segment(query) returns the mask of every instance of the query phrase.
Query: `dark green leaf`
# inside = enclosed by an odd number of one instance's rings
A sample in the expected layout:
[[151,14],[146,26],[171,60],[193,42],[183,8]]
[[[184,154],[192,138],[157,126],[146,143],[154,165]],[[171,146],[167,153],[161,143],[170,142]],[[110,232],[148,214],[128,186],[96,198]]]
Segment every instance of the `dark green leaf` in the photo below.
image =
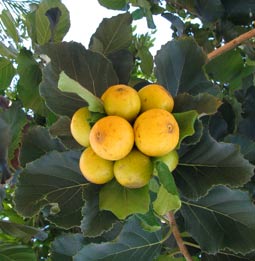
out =
[[7,59],[0,57],[0,90],[3,90],[10,86],[12,80],[16,73],[16,71],[11,62]]
[[167,20],[171,22],[171,27],[176,29],[178,34],[178,36],[182,36],[183,32],[185,28],[185,24],[184,23],[179,16],[177,16],[171,13],[163,13],[162,16],[167,19]]
[[99,206],[100,210],[106,210],[110,211],[116,215],[120,219],[124,219],[128,216],[132,214],[139,213],[147,213],[149,209],[150,199],[148,185],[141,188],[136,189],[132,189],[126,188],[122,186],[114,180],[108,183],[100,190],[99,197]]
[[[80,225],[81,215],[81,210],[84,204],[83,199],[83,191],[87,188],[88,184],[80,172],[78,164],[80,153],[75,151],[61,152],[53,151],[30,163],[26,167],[19,176],[18,182],[14,198],[16,209],[21,215],[30,217],[38,213],[42,208],[49,207],[49,209],[47,218],[59,226],[66,228]],[[59,213],[53,213],[56,208],[58,208]]]
[[1,186],[0,189],[0,213],[2,211],[3,207],[2,208],[2,203],[5,198],[6,194],[5,195],[5,190],[3,186]]
[[4,221],[0,220],[0,230],[9,235],[11,235],[24,241],[24,242],[30,240],[32,239],[30,238],[35,238],[42,241],[46,239],[48,235],[47,234],[47,233],[37,228],[20,224],[13,223],[8,221]]
[[198,198],[206,194],[211,187],[221,183],[232,187],[239,187],[248,182],[253,175],[254,167],[240,154],[238,146],[226,143],[219,143],[213,139],[205,128],[202,136],[200,142],[193,146],[189,146],[181,153],[178,166],[175,172],[175,178],[177,186],[179,189],[180,193],[189,198]]
[[254,250],[255,244],[255,208],[247,192],[243,192],[239,190],[232,190],[223,186],[219,186],[214,188],[204,197],[196,201],[183,199],[181,212],[185,220],[185,225],[186,229],[198,243],[203,251],[214,254],[226,248],[235,252],[243,253],[244,254]]
[[64,146],[60,141],[59,139],[55,138],[52,137],[49,133],[48,129],[45,128],[40,126],[35,126],[30,128],[28,132],[25,134],[23,138],[22,145],[20,153],[20,159],[22,166],[25,166],[27,163],[37,159],[46,153],[52,151],[52,150],[56,150],[60,152],[65,151],[65,147]]
[[91,237],[95,237],[99,236],[105,232],[105,231],[109,231],[113,226],[117,219],[111,212],[102,210],[103,211],[100,211],[99,206],[99,202],[98,189],[94,186],[92,186],[90,190],[86,189],[85,196],[86,200],[85,205],[82,211],[83,218],[81,222],[81,229],[84,235],[84,236]]
[[230,253],[232,252],[222,252],[221,250],[221,253],[214,255],[209,255],[205,253],[204,252],[201,256],[201,261],[253,261],[255,256],[254,253],[249,254],[244,256],[245,255]]
[[27,109],[31,109],[35,112],[43,116],[47,115],[47,109],[42,98],[39,93],[39,84],[42,79],[42,73],[39,65],[34,58],[32,52],[27,50],[24,47],[20,52],[17,58],[18,67],[17,70],[19,74],[18,90],[18,94],[23,104]]
[[36,261],[37,259],[35,254],[32,248],[31,247],[18,244],[14,244],[0,243],[0,257],[1,261],[23,261],[27,260],[32,261]]
[[140,221],[141,227],[146,231],[153,232],[157,231],[161,229],[161,223],[160,221],[155,215],[152,208],[150,208],[149,212],[148,212],[145,214],[137,214],[136,216]]
[[100,260],[105,261],[119,261],[123,260],[128,261],[132,260],[141,261],[152,261],[159,254],[161,247],[160,241],[162,237],[161,231],[153,232],[155,233],[145,231],[141,229],[139,225],[139,221],[133,217],[125,224],[121,232],[117,238],[113,241],[99,244],[92,243],[84,246],[74,257],[74,261],[80,261],[87,260],[96,261]]
[[155,71],[156,77],[159,83],[169,90],[172,95],[175,96],[179,93],[187,92],[191,94],[197,94],[201,92],[214,92],[213,86],[208,80],[203,70],[203,67],[206,62],[206,55],[193,39],[189,38],[181,38],[177,40],[173,40],[162,46],[162,47],[158,52],[155,58],[155,62],[156,66]]
[[61,92],[58,88],[59,73],[63,70],[69,77],[78,82],[85,88],[98,97],[100,97],[105,90],[110,86],[118,83],[117,77],[111,63],[103,55],[87,50],[80,44],[73,42],[68,43],[64,42],[59,44],[49,44],[43,47],[42,52],[46,54],[50,57],[51,61],[43,71],[43,80],[40,86],[40,91],[49,108],[57,114],[70,116],[70,118],[77,109],[87,105],[87,103],[81,98],[74,94]]
[[153,57],[152,55],[146,47],[143,47],[138,49],[138,53],[137,54],[138,56],[141,60],[140,66],[142,71],[145,75],[150,76],[152,72],[153,68]]
[[106,55],[123,49],[127,49],[130,45],[132,40],[132,32],[131,23],[132,19],[130,13],[125,13],[109,18],[104,18],[97,30],[92,36],[89,44],[89,48],[94,51],[102,53]]
[[113,0],[98,0],[99,4],[109,9],[118,10],[123,10],[121,9],[125,8],[126,4],[126,0],[117,0],[119,1]]

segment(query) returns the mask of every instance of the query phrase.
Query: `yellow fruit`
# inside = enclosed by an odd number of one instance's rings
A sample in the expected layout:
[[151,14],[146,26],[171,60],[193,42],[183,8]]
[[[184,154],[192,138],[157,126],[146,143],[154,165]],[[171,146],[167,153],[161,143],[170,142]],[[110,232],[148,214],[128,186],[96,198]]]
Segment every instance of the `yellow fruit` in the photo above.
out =
[[133,129],[130,123],[125,119],[118,116],[106,116],[97,121],[93,126],[90,133],[90,143],[92,148],[95,152],[97,154],[101,157],[108,160],[117,160],[122,158],[126,156],[131,150],[134,144],[134,134]]
[[152,175],[153,171],[153,164],[150,158],[142,153],[136,149],[133,149],[127,156],[119,160],[114,163],[114,175],[116,179],[122,186],[130,188],[139,188],[145,186],[149,181]]
[[113,161],[106,160],[100,157],[93,151],[91,147],[86,148],[81,155],[79,163],[80,169],[83,175],[89,182],[97,184],[103,184],[108,182],[114,177],[113,170]]
[[131,121],[135,119],[138,114],[140,110],[141,104],[139,96],[136,90],[129,86],[123,84],[119,84],[110,87],[104,92],[101,98],[104,104],[104,108],[107,115],[116,115],[125,118],[126,120]]
[[178,154],[176,150],[173,150],[171,151],[165,155],[158,157],[155,158],[154,161],[161,161],[165,163],[168,167],[171,172],[176,168],[179,162],[179,158]]
[[71,133],[74,139],[81,145],[85,147],[88,147],[89,145],[89,135],[91,128],[89,123],[88,120],[89,119],[91,115],[90,112],[87,107],[82,107],[75,112],[72,117],[70,127]]
[[179,139],[179,128],[178,124],[173,115],[169,112],[165,110],[161,109],[151,109],[144,112],[138,116],[134,124],[135,143],[138,149],[145,154],[149,156],[162,156],[168,153],[175,148],[178,143]]
[[172,112],[174,105],[174,101],[172,96],[163,86],[156,84],[150,84],[146,86],[145,86],[141,89],[138,92],[141,102],[141,112],[147,111],[147,110],[155,108],[159,108]]

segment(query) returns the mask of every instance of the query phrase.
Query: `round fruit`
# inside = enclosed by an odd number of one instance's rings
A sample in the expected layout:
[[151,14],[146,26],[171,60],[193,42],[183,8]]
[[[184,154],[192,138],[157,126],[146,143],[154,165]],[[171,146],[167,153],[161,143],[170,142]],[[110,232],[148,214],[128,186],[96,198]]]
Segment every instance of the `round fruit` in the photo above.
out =
[[146,86],[145,86],[141,89],[138,92],[141,102],[141,112],[147,111],[147,110],[155,108],[159,108],[172,112],[174,105],[174,101],[172,96],[163,86],[156,84],[150,84]]
[[165,163],[168,167],[171,172],[176,168],[179,162],[179,158],[178,154],[176,150],[173,150],[171,151],[165,155],[158,157],[157,157],[153,160],[157,161],[161,161]]
[[89,145],[89,135],[91,128],[89,123],[88,120],[89,119],[91,115],[90,112],[87,107],[82,107],[75,112],[72,117],[70,127],[71,133],[74,139],[81,145],[85,147],[88,147]]
[[104,108],[107,115],[116,115],[124,118],[129,121],[131,121],[135,119],[139,112],[141,107],[141,102],[138,94],[136,90],[129,86],[123,84],[119,84],[110,87],[104,92],[101,98],[104,104]]
[[81,155],[79,163],[80,169],[83,175],[89,182],[97,184],[103,184],[108,182],[114,177],[113,170],[113,161],[106,160],[100,157],[93,151],[91,147],[86,148]]
[[117,116],[107,116],[98,120],[93,126],[91,130],[89,140],[90,138],[90,143],[92,148],[95,152],[97,154],[101,157],[108,160],[118,160],[126,156],[131,150],[134,144],[134,134],[133,129],[131,125],[128,121],[121,117]]
[[122,186],[130,188],[139,188],[145,186],[149,181],[152,175],[153,171],[153,164],[150,158],[142,153],[136,149],[133,149],[127,156],[119,160],[114,163],[114,175],[116,179]]
[[135,143],[138,149],[145,154],[149,156],[161,156],[166,154],[175,148],[178,143],[179,139],[179,128],[178,124],[173,115],[169,112],[165,110],[161,109],[151,109],[144,112],[138,116],[134,124]]

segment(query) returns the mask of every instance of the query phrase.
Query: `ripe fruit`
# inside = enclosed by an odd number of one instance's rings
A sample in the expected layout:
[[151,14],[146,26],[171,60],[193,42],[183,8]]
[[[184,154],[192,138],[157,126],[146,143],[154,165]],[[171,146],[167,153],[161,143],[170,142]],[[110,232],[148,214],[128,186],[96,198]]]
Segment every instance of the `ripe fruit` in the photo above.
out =
[[89,135],[91,128],[89,123],[88,120],[89,119],[91,115],[90,112],[87,107],[82,107],[75,112],[72,117],[70,127],[71,133],[74,139],[81,145],[85,147],[88,147],[89,145]]
[[106,160],[100,157],[93,151],[91,147],[86,148],[81,155],[79,163],[80,169],[84,177],[89,181],[96,184],[103,184],[108,182],[114,177],[113,170],[113,162],[108,160]]
[[172,96],[165,88],[160,85],[156,84],[150,84],[146,86],[145,86],[141,89],[138,92],[141,102],[141,112],[147,111],[147,110],[155,108],[159,108],[172,112],[174,105],[174,101]]
[[133,149],[127,156],[119,160],[114,163],[114,175],[116,179],[122,186],[130,188],[139,188],[145,186],[149,181],[152,175],[153,171],[153,164],[150,158],[142,153],[136,149]]
[[138,116],[134,124],[135,143],[138,149],[145,154],[149,156],[161,156],[166,154],[175,148],[178,143],[179,139],[179,128],[178,124],[173,115],[169,112],[165,110],[161,109],[151,109],[144,112]]
[[97,154],[101,157],[108,160],[118,160],[126,156],[131,150],[134,144],[134,134],[133,129],[130,123],[125,119],[118,116],[107,116],[98,120],[93,126],[91,130],[89,139],[92,148],[95,152]]
[[178,154],[176,150],[173,150],[171,151],[165,155],[158,157],[155,158],[154,161],[161,161],[165,163],[168,167],[171,172],[176,168],[179,162],[179,158]]
[[135,119],[139,112],[141,107],[141,104],[139,96],[136,90],[129,86],[123,84],[119,84],[110,87],[104,92],[101,98],[104,104],[104,108],[107,115],[116,115],[125,118],[126,120],[131,121]]

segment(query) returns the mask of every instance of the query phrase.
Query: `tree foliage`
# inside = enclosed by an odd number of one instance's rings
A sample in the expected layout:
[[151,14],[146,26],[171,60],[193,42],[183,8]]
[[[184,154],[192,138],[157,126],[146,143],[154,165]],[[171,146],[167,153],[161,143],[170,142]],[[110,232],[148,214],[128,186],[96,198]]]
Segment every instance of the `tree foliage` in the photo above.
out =
[[[168,219],[168,211],[174,212],[182,240],[194,260],[255,260],[255,209],[254,205],[255,185],[254,181],[255,147],[255,117],[254,108],[255,88],[254,84],[255,60],[254,42],[253,38],[212,59],[208,59],[208,54],[241,34],[253,30],[255,14],[255,4],[251,1],[206,0],[200,1],[172,0],[163,1],[135,0],[116,1],[100,0],[100,4],[109,9],[119,10],[118,14],[110,18],[104,18],[91,38],[87,50],[82,44],[63,40],[70,27],[69,12],[60,0],[42,0],[39,4],[36,0],[31,11],[17,3],[14,10],[5,5],[0,16],[0,23],[2,28],[0,50],[0,259],[25,260],[143,260],[183,260]],[[126,189],[113,180],[104,186],[90,184],[80,173],[78,162],[82,149],[72,138],[69,127],[72,114],[80,107],[87,105],[93,110],[100,111],[100,102],[96,99],[111,85],[119,83],[128,84],[137,89],[152,81],[161,84],[173,94],[175,102],[174,113],[181,130],[178,147],[179,161],[178,167],[171,173],[162,162],[155,165],[158,175],[154,176],[149,185],[139,189]],[[148,31],[142,36],[135,35],[131,25],[135,19],[146,19],[149,30],[155,28],[154,20],[155,14],[168,20],[173,32],[172,37],[153,57],[149,51],[153,41]],[[22,18],[15,16],[15,10],[22,14]]]

